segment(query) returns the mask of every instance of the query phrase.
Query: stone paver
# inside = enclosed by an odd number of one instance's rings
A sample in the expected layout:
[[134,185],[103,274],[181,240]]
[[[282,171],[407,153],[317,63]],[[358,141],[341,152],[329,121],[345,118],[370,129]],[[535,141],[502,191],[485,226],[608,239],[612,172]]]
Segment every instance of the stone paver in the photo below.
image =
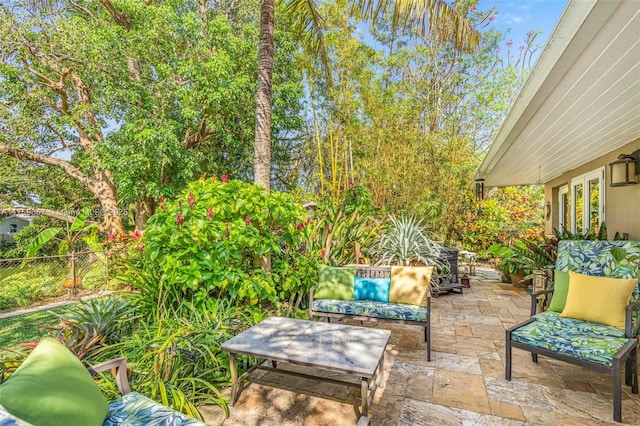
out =
[[[436,425],[613,425],[612,416],[612,379],[603,374],[540,356],[538,364],[533,363],[529,353],[514,348],[512,382],[504,381],[504,330],[529,317],[530,297],[524,290],[499,282],[499,274],[490,269],[478,268],[469,288],[462,294],[448,294],[432,299],[432,362],[427,362],[419,327],[384,324],[363,326],[391,329],[392,335],[385,355],[385,387],[377,390],[369,412],[372,425],[409,426]],[[246,387],[226,420],[220,407],[200,407],[208,424],[229,426],[252,425],[296,426],[309,425],[355,425],[359,416],[359,389],[271,373],[259,373],[257,379]],[[623,424],[640,424],[640,398],[623,386]],[[230,396],[227,388],[223,395]]]

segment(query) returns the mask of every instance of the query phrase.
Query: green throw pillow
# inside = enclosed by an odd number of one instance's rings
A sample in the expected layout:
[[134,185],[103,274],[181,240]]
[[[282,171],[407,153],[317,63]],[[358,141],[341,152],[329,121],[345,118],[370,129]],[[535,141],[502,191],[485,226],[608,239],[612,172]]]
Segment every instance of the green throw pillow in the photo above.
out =
[[327,299],[354,300],[354,282],[357,268],[341,267],[333,267],[325,265],[319,265],[319,284],[314,294],[314,298],[319,299]]
[[569,284],[569,273],[565,271],[555,270],[554,273],[554,289],[553,296],[550,303],[548,310],[551,311],[561,313],[565,306],[568,292]]
[[21,419],[38,426],[80,425],[85,426],[102,425],[108,413],[108,403],[89,373],[76,356],[57,340],[50,338],[43,338],[14,374],[0,386],[0,403],[8,412]]

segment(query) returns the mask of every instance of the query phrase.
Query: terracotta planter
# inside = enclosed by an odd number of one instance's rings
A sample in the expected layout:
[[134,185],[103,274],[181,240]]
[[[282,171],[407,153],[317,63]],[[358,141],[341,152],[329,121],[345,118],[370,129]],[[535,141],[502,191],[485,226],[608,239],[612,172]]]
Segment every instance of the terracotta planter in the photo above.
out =
[[528,287],[531,283],[531,279],[523,281],[523,280],[525,276],[526,275],[524,271],[519,270],[514,273],[511,274],[511,284],[517,287],[523,287],[521,288]]

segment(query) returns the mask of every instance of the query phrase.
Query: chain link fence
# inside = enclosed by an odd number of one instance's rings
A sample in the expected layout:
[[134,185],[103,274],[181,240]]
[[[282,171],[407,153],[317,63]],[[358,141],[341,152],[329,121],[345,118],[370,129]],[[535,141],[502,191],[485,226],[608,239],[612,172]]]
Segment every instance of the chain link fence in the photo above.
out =
[[47,256],[28,258],[0,259],[0,310],[7,310],[27,306],[47,299],[66,295],[71,297],[105,288],[108,283],[108,265],[107,258],[101,253],[85,252],[67,254],[66,256]]

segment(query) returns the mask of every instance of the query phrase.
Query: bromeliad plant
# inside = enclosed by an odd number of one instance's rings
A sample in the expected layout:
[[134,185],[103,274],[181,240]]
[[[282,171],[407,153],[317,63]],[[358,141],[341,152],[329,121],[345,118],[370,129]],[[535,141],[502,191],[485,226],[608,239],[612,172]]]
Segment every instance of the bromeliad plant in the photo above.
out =
[[99,348],[119,341],[131,333],[132,327],[132,322],[135,318],[135,307],[128,302],[117,297],[109,297],[100,299],[92,299],[88,301],[81,301],[77,304],[59,313],[51,311],[48,312],[60,319],[61,323],[58,327],[51,327],[55,332],[55,337],[66,345],[81,360]]

